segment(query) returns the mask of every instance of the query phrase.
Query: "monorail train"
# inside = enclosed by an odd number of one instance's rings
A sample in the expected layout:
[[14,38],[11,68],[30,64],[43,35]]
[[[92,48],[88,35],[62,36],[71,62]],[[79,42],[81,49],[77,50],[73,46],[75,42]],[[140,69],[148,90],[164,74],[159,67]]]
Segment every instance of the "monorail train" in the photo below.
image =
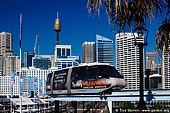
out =
[[46,84],[46,91],[48,95],[65,95],[72,94],[70,95],[77,94],[101,94],[102,92],[106,92],[113,89],[117,88],[121,88],[125,87],[126,83],[122,76],[121,76],[115,68],[115,67],[109,64],[103,63],[90,63],[86,64],[82,64],[76,67],[70,67],[60,70],[58,70],[48,74]]

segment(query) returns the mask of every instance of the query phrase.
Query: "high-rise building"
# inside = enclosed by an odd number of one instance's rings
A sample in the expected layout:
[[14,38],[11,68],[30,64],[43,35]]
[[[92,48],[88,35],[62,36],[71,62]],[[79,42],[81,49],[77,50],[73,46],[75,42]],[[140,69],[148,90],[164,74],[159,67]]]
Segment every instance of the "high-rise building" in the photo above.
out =
[[162,55],[162,88],[165,89],[170,89],[170,57],[169,53],[163,52]]
[[[125,80],[126,80],[127,84],[125,88],[128,89],[138,89],[139,87],[139,50],[138,46],[136,46],[134,45],[135,41],[135,37],[137,37],[137,34],[135,33],[119,33],[117,34],[116,35],[116,66],[118,71],[123,75]],[[136,42],[143,42],[143,38],[136,38]]]
[[102,63],[109,63],[113,65],[113,41],[105,37],[98,35],[96,35],[96,61]]
[[0,55],[4,55],[6,52],[11,51],[12,51],[12,34],[7,32],[1,32],[0,35]]
[[157,70],[156,57],[156,52],[146,52],[146,69],[151,69],[149,70],[153,71]]
[[24,52],[24,67],[31,67],[32,65],[32,59],[35,55],[34,52]]
[[4,65],[3,69],[4,67],[3,73],[4,75],[9,76],[10,76],[11,71],[18,72],[20,68],[20,60],[19,56],[14,55],[13,53],[9,53],[5,58]]
[[82,63],[90,63],[95,62],[95,56],[96,58],[95,51],[95,42],[84,42],[82,45]]
[[11,71],[15,71],[13,72],[19,71],[20,67],[20,60],[19,56],[17,56],[11,52],[7,52],[2,56],[0,56],[0,75],[5,76],[9,76]]

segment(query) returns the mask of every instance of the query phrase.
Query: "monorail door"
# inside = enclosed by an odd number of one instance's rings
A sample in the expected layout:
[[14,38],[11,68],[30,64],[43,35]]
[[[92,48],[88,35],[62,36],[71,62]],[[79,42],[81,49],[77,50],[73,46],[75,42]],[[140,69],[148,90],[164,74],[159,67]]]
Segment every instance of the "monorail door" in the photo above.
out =
[[71,78],[72,68],[69,68],[68,72],[66,86],[67,84],[67,93],[70,94],[71,94]]

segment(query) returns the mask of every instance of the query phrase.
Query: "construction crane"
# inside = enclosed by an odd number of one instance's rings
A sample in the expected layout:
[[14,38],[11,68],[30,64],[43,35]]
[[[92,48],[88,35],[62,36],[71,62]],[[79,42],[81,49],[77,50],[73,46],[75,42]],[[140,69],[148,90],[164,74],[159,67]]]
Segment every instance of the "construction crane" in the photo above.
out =
[[36,57],[36,47],[37,45],[38,33],[36,33],[36,36],[34,48],[34,54]]

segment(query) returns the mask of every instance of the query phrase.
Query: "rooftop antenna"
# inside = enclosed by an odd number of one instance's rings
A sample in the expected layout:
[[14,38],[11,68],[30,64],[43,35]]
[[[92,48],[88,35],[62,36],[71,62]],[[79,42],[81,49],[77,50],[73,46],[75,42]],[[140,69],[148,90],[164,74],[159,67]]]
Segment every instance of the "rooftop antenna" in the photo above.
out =
[[58,17],[58,11],[57,14],[57,20],[59,20]]

